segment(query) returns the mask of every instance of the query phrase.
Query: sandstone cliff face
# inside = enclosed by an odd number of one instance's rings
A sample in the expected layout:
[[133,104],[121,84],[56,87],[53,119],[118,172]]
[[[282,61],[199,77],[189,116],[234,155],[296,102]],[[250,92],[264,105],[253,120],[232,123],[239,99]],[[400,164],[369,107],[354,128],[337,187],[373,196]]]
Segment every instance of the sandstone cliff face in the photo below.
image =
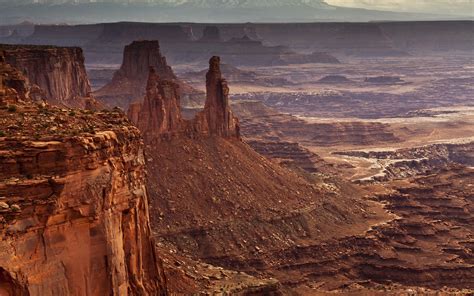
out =
[[97,113],[81,110],[75,111],[50,107],[37,107],[31,104],[19,104],[17,112],[21,112],[22,116],[14,116],[5,109],[0,110],[0,153],[0,295],[166,295],[165,279],[150,236],[147,192],[145,186],[145,175],[143,147],[139,131],[128,123],[121,113],[115,112]]
[[158,41],[135,41],[128,45],[124,48],[123,62],[121,68],[114,76],[113,80],[118,81],[130,79],[140,81],[141,85],[145,85],[148,74],[148,70],[150,67],[154,67],[159,75],[165,79],[177,79],[171,68],[167,63],[166,58],[161,53]]
[[21,71],[28,79],[30,83],[36,85],[43,90],[46,99],[52,104],[61,105],[72,107],[85,107],[85,100],[89,97],[91,90],[84,64],[84,58],[82,49],[78,48],[54,47],[48,46],[2,45],[0,49],[4,49],[6,62]]

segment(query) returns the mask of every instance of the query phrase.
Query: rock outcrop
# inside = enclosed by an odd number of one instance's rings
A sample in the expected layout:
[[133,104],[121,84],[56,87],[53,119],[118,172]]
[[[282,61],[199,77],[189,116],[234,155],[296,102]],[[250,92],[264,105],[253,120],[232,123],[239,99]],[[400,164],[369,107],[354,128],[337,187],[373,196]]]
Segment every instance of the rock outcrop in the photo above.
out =
[[10,45],[0,45],[0,50],[4,50],[6,62],[21,71],[28,79],[31,84],[39,87],[44,93],[46,100],[52,104],[73,107],[79,107],[84,108],[86,100],[90,98],[91,89],[85,68],[82,49],[78,48],[73,48],[46,46]]
[[22,100],[26,100],[28,97],[28,87],[26,79],[19,71],[5,62],[4,52],[0,51],[0,106],[3,106],[16,103]]
[[139,114],[139,118],[132,118],[132,120],[137,120],[136,123],[138,127],[142,132],[146,140],[159,137],[171,133],[179,131],[182,125],[179,90],[179,86],[171,80],[162,80],[153,68],[150,68],[145,99]]
[[226,81],[222,76],[220,68],[220,58],[214,55],[209,62],[209,69],[206,75],[206,101],[204,109],[201,113],[197,115],[197,125],[201,132],[213,135],[227,137],[233,136],[240,137],[240,128],[238,120],[233,114],[230,108],[229,101],[229,88]]
[[[166,281],[150,235],[147,191],[145,185],[144,147],[138,129],[130,125],[121,112],[95,112],[34,105],[27,102],[17,105],[15,110],[0,109],[0,295],[166,295]],[[22,116],[12,116],[16,112]]]
[[158,41],[135,41],[126,46],[124,50],[123,61],[122,65],[118,72],[115,73],[113,81],[118,82],[123,82],[129,79],[133,79],[141,82],[141,84],[145,83],[148,75],[148,70],[150,67],[154,67],[159,75],[165,79],[177,79],[171,67],[167,65],[166,58],[161,53]]
[[146,142],[148,143],[175,135],[191,137],[200,136],[210,136],[231,137],[240,138],[240,128],[238,120],[233,114],[230,108],[229,101],[229,90],[226,80],[222,78],[220,67],[220,57],[213,57],[210,61],[210,66],[206,78],[207,97],[204,110],[197,114],[195,118],[191,120],[184,120],[181,113],[179,85],[171,80],[162,79],[156,71],[151,67],[149,73],[144,102],[141,104],[137,103],[131,104],[128,110],[128,117],[142,132]]
[[191,88],[182,82],[179,81],[171,68],[167,63],[166,58],[161,54],[159,41],[135,41],[124,48],[123,61],[121,67],[114,75],[111,82],[106,85],[95,93],[98,98],[107,105],[111,106],[116,106],[127,109],[131,103],[141,100],[146,93],[147,78],[149,74],[150,67],[154,68],[161,79],[175,82],[180,85],[181,89],[187,93],[192,92]]

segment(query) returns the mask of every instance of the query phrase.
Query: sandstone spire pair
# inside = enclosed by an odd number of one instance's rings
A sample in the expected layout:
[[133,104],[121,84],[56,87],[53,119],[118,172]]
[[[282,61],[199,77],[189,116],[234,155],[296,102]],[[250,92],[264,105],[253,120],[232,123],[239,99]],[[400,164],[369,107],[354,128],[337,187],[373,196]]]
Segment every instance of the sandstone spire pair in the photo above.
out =
[[220,67],[220,57],[211,57],[209,64],[209,70],[206,76],[206,87],[207,91],[205,107],[193,120],[189,121],[183,119],[181,113],[179,87],[176,83],[170,80],[161,79],[154,68],[150,68],[145,97],[143,104],[132,104],[128,111],[129,118],[141,130],[146,142],[151,142],[179,134],[184,134],[189,136],[202,135],[229,137],[240,137],[240,130],[238,120],[233,114],[229,105],[229,90],[226,80],[222,78]]

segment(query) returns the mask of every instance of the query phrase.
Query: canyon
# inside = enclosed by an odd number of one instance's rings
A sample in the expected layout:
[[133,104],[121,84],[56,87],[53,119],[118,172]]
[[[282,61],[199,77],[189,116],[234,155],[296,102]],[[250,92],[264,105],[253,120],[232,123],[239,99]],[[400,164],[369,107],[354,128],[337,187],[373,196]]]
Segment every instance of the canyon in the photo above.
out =
[[250,24],[169,24],[123,23],[79,25],[37,25],[21,34],[0,40],[52,45],[0,45],[0,295],[172,295],[176,294],[299,295],[411,295],[415,294],[470,295],[474,292],[473,229],[474,126],[472,57],[472,22],[450,22]]
[[[206,106],[190,120],[182,119],[179,95],[173,91],[171,81],[160,80],[154,71],[150,71],[144,104],[137,108],[133,105],[129,112],[129,118],[138,118],[137,126],[142,130],[145,139],[148,171],[148,190],[150,195],[154,235],[161,244],[193,258],[217,266],[248,273],[270,281],[273,276],[255,271],[256,266],[266,266],[264,258],[272,253],[286,250],[294,244],[306,242],[317,242],[368,227],[371,222],[384,220],[384,213],[375,205],[348,196],[347,191],[358,190],[342,180],[324,180],[313,184],[297,174],[266,159],[254,151],[240,139],[240,127],[231,110],[228,97],[229,89],[220,69],[220,59],[212,56],[206,76]],[[353,226],[353,230],[345,229],[338,222],[342,218]],[[339,234],[328,233],[329,228],[340,229]],[[137,117],[135,111],[140,110]]]

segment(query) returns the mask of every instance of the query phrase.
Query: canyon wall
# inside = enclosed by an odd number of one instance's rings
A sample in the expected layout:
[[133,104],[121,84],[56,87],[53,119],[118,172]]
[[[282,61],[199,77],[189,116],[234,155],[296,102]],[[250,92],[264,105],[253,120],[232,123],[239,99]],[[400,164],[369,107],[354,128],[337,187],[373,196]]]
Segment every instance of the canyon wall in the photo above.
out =
[[395,143],[398,139],[388,124],[378,122],[344,121],[331,123],[319,122],[314,122],[301,119],[289,114],[282,113],[259,102],[240,101],[231,106],[241,120],[241,129],[242,133],[247,140],[257,140],[267,142],[290,141],[294,141],[307,146],[325,147],[342,145],[369,145],[377,143]]
[[16,46],[0,45],[0,50],[4,51],[6,62],[21,71],[28,79],[30,83],[36,85],[44,91],[45,97],[51,104],[73,107],[85,107],[85,101],[90,97],[91,89],[85,68],[82,49],[78,48],[70,48],[46,46],[32,46],[20,45]]
[[[121,112],[95,112],[34,105],[27,102],[18,102],[15,109],[0,108],[0,295],[166,295],[166,281],[150,235],[147,191],[145,185],[144,147],[138,129],[130,125]],[[2,86],[0,94],[7,95],[13,93]],[[11,116],[18,112],[23,116]],[[0,71],[5,65],[0,62]]]

